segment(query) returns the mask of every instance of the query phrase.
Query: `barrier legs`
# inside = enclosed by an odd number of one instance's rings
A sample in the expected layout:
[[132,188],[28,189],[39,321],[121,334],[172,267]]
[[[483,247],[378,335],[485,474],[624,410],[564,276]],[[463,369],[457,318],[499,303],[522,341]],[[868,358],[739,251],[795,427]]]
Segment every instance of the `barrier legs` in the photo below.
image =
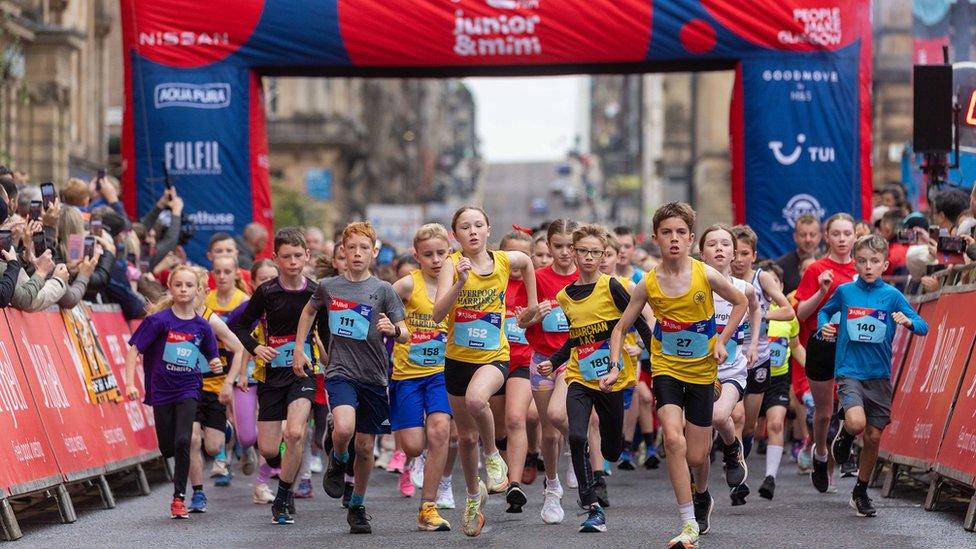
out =
[[23,535],[20,529],[15,515],[8,499],[4,498],[0,500],[0,530],[2,530],[3,538],[8,541],[20,539]]

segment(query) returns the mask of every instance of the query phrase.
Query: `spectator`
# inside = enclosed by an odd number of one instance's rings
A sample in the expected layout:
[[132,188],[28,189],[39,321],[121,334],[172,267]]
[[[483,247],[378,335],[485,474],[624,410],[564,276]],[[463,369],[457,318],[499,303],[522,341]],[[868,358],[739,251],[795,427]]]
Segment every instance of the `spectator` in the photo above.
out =
[[932,206],[932,221],[942,229],[946,229],[950,235],[955,235],[957,227],[961,217],[970,209],[970,197],[965,192],[955,188],[949,188],[938,193],[934,198]]
[[793,236],[796,248],[792,251],[778,258],[776,262],[784,272],[783,282],[784,286],[784,293],[790,293],[796,289],[800,281],[800,274],[799,270],[800,264],[804,258],[815,255],[820,245],[822,237],[821,225],[818,218],[810,214],[804,214],[797,218]]
[[260,223],[252,222],[245,226],[241,239],[241,243],[239,257],[239,264],[241,268],[248,269],[251,267],[256,259],[260,259],[264,250],[267,245],[269,236],[267,228]]

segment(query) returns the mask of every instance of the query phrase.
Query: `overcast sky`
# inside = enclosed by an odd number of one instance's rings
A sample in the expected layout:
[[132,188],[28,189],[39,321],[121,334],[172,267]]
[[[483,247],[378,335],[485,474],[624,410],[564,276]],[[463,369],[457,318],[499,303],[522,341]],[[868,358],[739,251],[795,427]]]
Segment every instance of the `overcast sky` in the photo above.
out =
[[482,142],[482,153],[488,162],[535,160],[549,160],[563,158],[572,144],[577,128],[579,93],[582,77],[576,76],[559,77],[491,78],[469,78],[464,80],[473,91],[477,102],[477,130]]

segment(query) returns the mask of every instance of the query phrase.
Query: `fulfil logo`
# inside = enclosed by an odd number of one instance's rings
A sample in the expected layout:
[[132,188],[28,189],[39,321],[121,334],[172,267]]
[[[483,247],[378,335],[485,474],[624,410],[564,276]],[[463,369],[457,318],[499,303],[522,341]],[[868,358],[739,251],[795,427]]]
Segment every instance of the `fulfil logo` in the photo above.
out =
[[154,90],[154,105],[156,109],[171,107],[180,107],[210,109],[220,109],[230,106],[231,93],[230,84],[226,83],[208,83],[202,84],[180,83],[164,83],[156,86]]

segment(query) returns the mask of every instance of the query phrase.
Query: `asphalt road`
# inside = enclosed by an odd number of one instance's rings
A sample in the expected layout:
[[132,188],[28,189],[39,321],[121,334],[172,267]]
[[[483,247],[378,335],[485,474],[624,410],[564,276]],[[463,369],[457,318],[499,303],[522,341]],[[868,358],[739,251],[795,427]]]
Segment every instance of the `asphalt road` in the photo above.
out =
[[[92,501],[78,507],[78,522],[68,525],[57,524],[54,514],[22,521],[24,536],[18,545],[55,548],[102,547],[274,547],[301,546],[401,548],[441,546],[500,547],[663,547],[679,526],[670,486],[663,468],[653,471],[615,471],[609,482],[611,506],[608,510],[609,533],[579,535],[574,491],[568,490],[563,502],[567,517],[562,525],[544,525],[540,520],[541,479],[526,489],[530,500],[523,514],[506,514],[503,496],[492,496],[486,512],[487,526],[479,538],[467,538],[460,532],[459,509],[443,512],[455,531],[432,533],[414,531],[418,496],[407,500],[397,493],[396,475],[377,470],[366,498],[367,510],[373,517],[372,536],[349,535],[344,510],[321,491],[321,476],[312,477],[316,486],[314,500],[299,500],[295,525],[279,526],[270,524],[270,508],[250,502],[254,479],[237,473],[231,488],[208,487],[209,511],[181,522],[169,519],[170,488],[158,474],[151,496],[119,497],[117,508],[103,511]],[[716,500],[711,533],[701,539],[701,547],[856,547],[860,548],[927,547],[976,547],[976,534],[965,533],[960,524],[964,507],[956,505],[948,512],[926,512],[920,508],[924,493],[919,487],[901,489],[894,499],[882,499],[876,490],[870,490],[880,514],[875,519],[857,518],[847,504],[854,479],[840,479],[838,494],[818,494],[805,476],[798,476],[795,465],[784,459],[774,501],[763,500],[753,492],[745,506],[731,508],[718,467],[712,470],[712,492]],[[761,455],[750,458],[752,489],[759,485],[756,476],[762,469]],[[462,503],[463,490],[459,470],[455,477],[455,498]]]

